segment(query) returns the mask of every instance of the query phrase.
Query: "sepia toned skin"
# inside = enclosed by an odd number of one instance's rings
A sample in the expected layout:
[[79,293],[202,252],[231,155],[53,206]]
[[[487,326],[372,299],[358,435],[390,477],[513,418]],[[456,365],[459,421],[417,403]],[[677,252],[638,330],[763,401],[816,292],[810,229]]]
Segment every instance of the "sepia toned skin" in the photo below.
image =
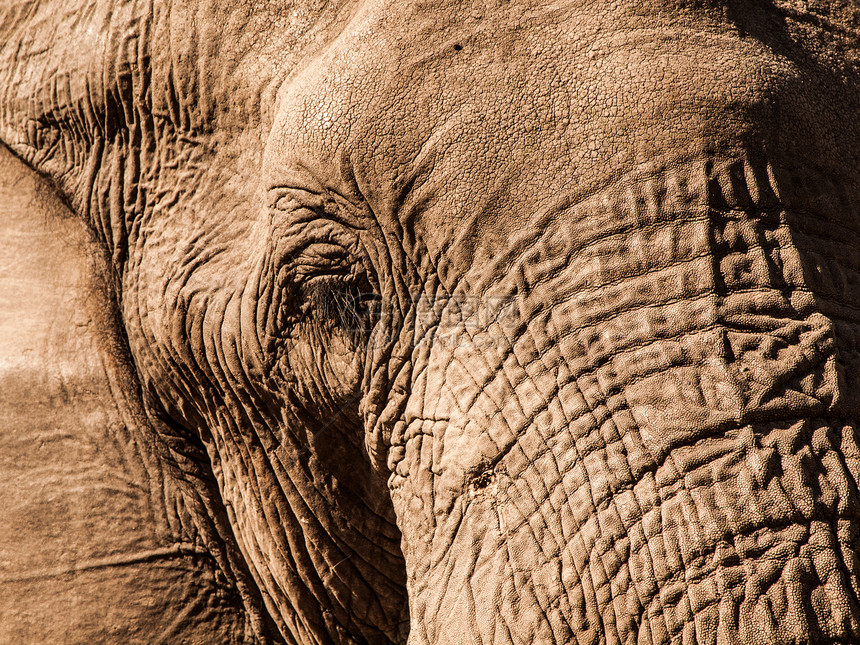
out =
[[[68,293],[102,303],[87,334],[59,315],[47,350],[21,362],[25,338],[3,345],[4,433],[51,425],[49,410],[69,410],[87,421],[57,421],[65,434],[119,445],[98,457],[82,522],[69,522],[57,547],[34,528],[26,541],[1,532],[0,584],[28,584],[0,603],[0,632],[23,642],[126,642],[786,644],[860,641],[860,435],[860,228],[859,9],[848,2],[370,2],[75,2],[9,2],[0,12],[0,141],[52,183],[65,203],[32,208],[43,238],[81,222],[89,230],[51,254],[91,278],[53,283],[32,245],[15,246],[0,273],[7,323],[50,315],[32,304]],[[13,441],[19,490],[41,490],[68,468]],[[61,355],[93,397],[61,396],[31,373],[53,373]],[[95,483],[115,474],[129,485],[128,529],[113,521],[113,497]],[[94,562],[101,575],[86,582],[92,619],[83,622],[66,599]],[[46,637],[21,608],[35,603],[52,612],[57,631]],[[44,194],[33,178],[6,182],[2,195]],[[78,509],[80,496],[55,485],[51,504]],[[31,501],[26,510],[50,528],[53,505]],[[47,401],[31,413],[11,404],[30,395]],[[25,201],[16,198],[15,222],[27,222]],[[80,412],[87,405],[106,412],[106,423]],[[6,158],[2,177],[26,172]],[[24,510],[3,508],[9,524]]]

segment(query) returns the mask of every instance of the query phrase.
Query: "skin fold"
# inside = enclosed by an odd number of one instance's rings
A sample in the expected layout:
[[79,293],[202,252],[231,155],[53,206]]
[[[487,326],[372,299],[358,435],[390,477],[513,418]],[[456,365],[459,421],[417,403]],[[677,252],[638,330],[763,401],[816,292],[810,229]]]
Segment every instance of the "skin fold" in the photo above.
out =
[[[210,643],[242,643],[253,637],[252,613],[242,607],[235,573],[226,559],[217,524],[201,509],[207,502],[207,478],[200,467],[180,469],[176,456],[163,448],[168,433],[160,434],[143,409],[123,339],[116,334],[115,305],[102,279],[107,260],[81,220],[70,213],[48,184],[0,147],[0,216],[4,242],[0,262],[7,270],[0,290],[2,343],[0,370],[2,459],[0,463],[3,521],[0,525],[0,642],[17,643]],[[182,476],[196,475],[194,488]]]
[[[158,530],[152,548],[188,544],[176,557],[198,573],[166,579],[149,559],[142,566],[191,642],[224,629],[238,642],[459,644],[596,643],[768,644],[851,643],[859,641],[860,303],[858,9],[849,2],[436,2],[292,3],[75,2],[10,2],[0,13],[0,141],[54,185],[91,240],[65,253],[102,285],[95,300],[110,304],[103,335],[87,340],[125,372],[112,389],[79,360],[76,374],[105,393],[92,406],[136,410],[130,434],[106,433],[120,448],[146,444],[144,481],[163,492],[140,498],[138,508]],[[113,559],[93,586],[108,597],[133,594]],[[68,620],[52,577],[25,592]],[[16,247],[0,278],[4,288],[33,263],[32,249]],[[112,619],[159,638],[165,628],[149,614],[129,612]],[[36,643],[34,628],[9,611],[0,620]],[[223,602],[188,612],[190,590]],[[97,423],[68,424],[71,435],[97,437]],[[56,409],[58,397],[37,378],[33,388]],[[112,535],[118,552],[135,534],[119,527]],[[54,348],[35,367],[51,372]],[[210,578],[218,592],[192,586]],[[32,418],[50,426],[49,411]]]

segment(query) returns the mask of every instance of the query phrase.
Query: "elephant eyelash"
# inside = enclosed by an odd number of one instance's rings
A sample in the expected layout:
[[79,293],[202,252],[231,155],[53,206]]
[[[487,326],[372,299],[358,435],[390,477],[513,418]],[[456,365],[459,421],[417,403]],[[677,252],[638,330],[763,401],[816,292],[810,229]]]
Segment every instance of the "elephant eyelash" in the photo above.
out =
[[381,307],[382,297],[370,289],[370,285],[365,280],[357,280],[351,277],[329,275],[313,280],[306,297],[310,309],[315,317],[327,324],[334,324],[349,340],[351,346],[357,347],[366,339],[373,325],[378,319]]

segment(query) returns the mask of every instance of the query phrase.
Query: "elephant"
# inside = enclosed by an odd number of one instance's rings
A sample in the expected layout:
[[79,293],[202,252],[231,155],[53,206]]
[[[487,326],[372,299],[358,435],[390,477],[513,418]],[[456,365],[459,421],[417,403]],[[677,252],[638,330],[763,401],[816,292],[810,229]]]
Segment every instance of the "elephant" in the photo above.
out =
[[4,239],[2,270],[2,491],[0,637],[7,642],[542,644],[849,644],[860,640],[860,6],[847,0],[388,1],[242,0],[8,0],[0,18],[0,167]]

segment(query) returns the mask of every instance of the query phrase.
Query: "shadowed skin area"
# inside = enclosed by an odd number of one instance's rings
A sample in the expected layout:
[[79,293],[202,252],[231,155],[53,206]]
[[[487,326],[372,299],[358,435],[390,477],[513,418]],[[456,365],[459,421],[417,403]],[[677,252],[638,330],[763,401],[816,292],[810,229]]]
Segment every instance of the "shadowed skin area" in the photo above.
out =
[[[385,3],[316,7],[129,8],[110,17],[104,56],[68,69],[17,31],[19,49],[0,48],[8,73],[0,76],[0,136],[28,163],[52,177],[105,244],[122,320],[147,411],[197,447],[215,481],[231,531],[219,538],[242,555],[254,583],[239,591],[259,638],[304,643],[617,643],[750,644],[853,643],[860,640],[858,557],[860,226],[858,216],[858,20],[840,3],[628,2],[572,3]],[[43,26],[38,8],[15,24]]]

